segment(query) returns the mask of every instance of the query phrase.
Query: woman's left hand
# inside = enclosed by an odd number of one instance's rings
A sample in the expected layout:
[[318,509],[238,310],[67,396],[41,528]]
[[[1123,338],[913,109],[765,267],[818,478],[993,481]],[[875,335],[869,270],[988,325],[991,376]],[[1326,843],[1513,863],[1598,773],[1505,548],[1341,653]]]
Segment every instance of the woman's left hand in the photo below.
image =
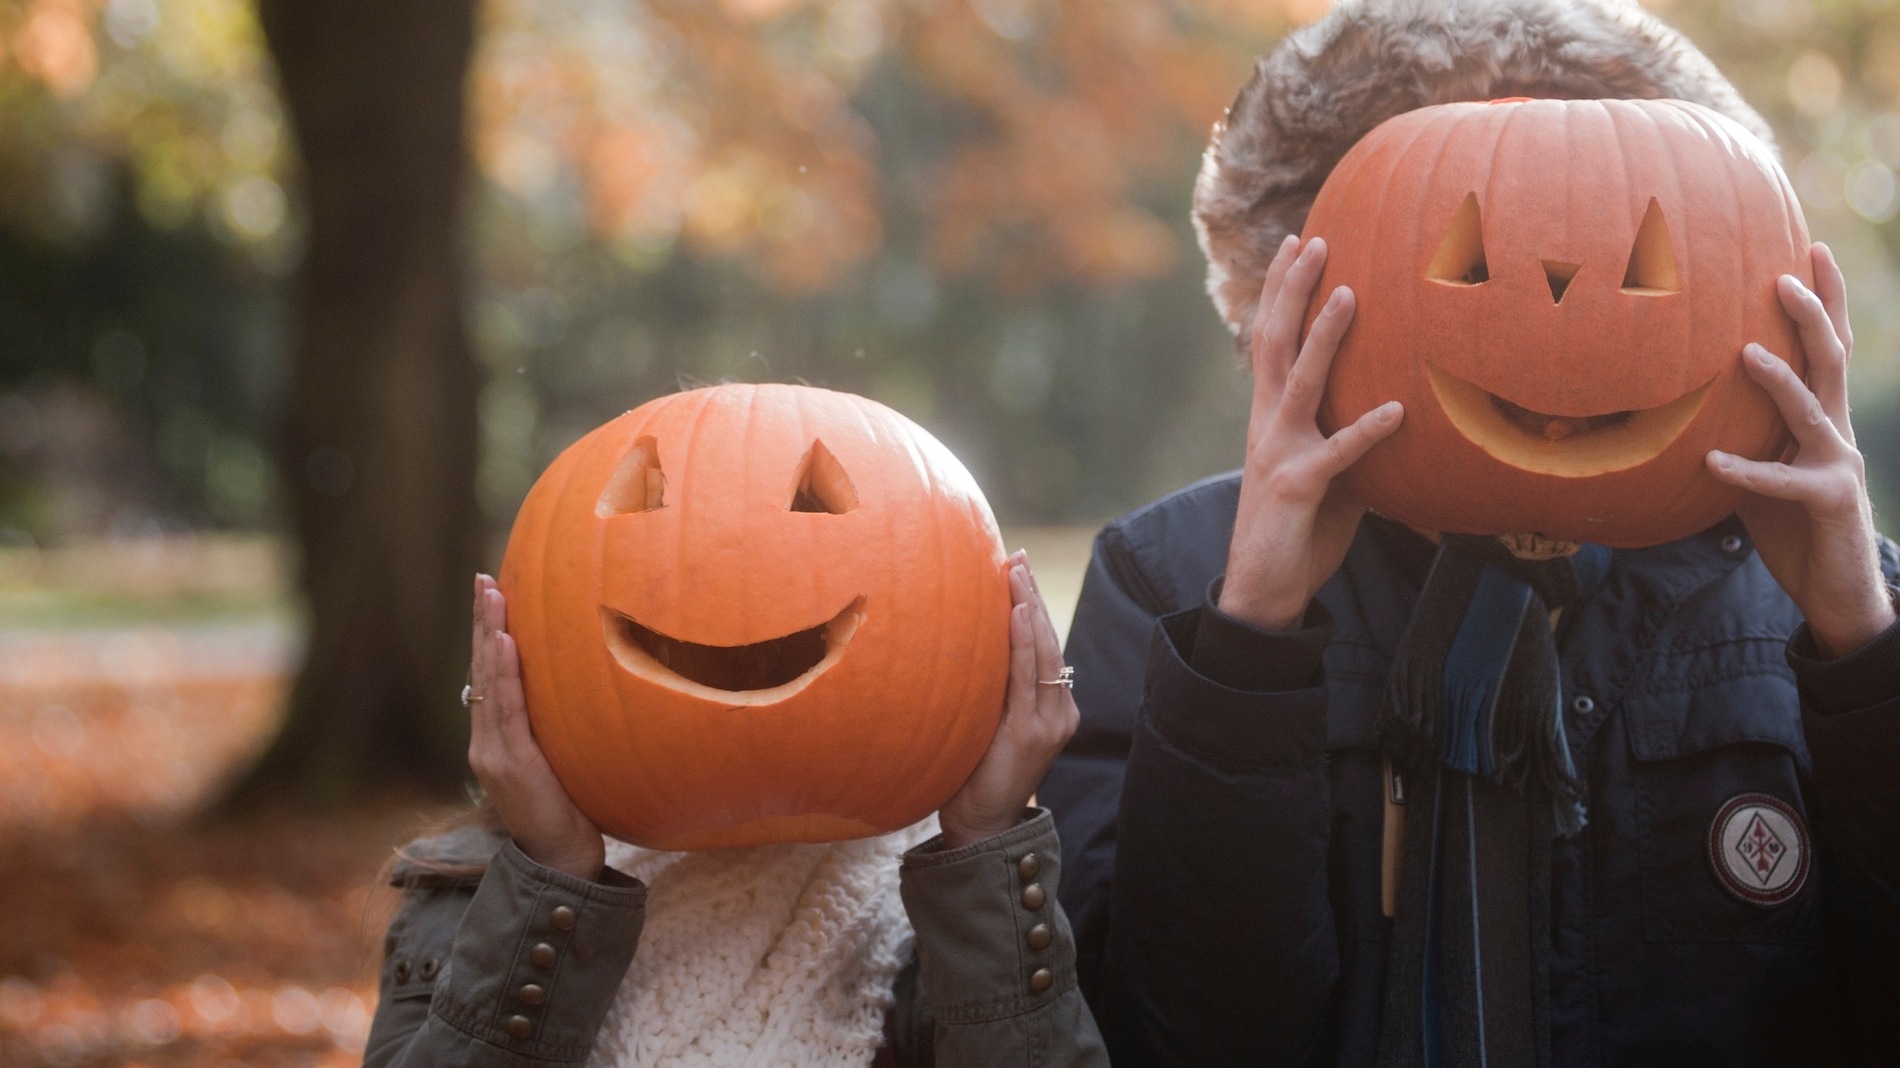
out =
[[999,834],[1016,825],[1048,767],[1076,729],[1080,717],[1068,686],[1055,684],[1064,666],[1060,647],[1046,607],[1030,573],[1024,553],[1018,552],[1008,560],[1008,578],[1013,606],[1010,619],[1010,670],[1002,717],[989,747],[964,785],[939,811],[944,846],[954,849]]
[[1811,249],[1815,291],[1788,274],[1778,280],[1779,299],[1798,329],[1807,360],[1807,383],[1783,360],[1756,343],[1745,346],[1742,358],[1747,372],[1775,401],[1796,442],[1796,455],[1787,462],[1750,460],[1717,450],[1709,452],[1707,462],[1716,478],[1750,492],[1738,511],[1768,569],[1803,614],[1821,655],[1834,658],[1857,649],[1895,623],[1895,610],[1882,577],[1864,465],[1849,419],[1847,371],[1852,342],[1842,273],[1828,248],[1818,243]]

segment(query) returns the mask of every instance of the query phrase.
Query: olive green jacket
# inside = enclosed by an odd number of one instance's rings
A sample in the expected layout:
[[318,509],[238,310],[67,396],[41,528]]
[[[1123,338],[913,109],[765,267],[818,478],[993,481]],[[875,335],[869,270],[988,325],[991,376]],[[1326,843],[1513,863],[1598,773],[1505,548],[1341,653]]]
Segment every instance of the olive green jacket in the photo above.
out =
[[[413,843],[391,881],[407,891],[385,939],[380,998],[365,1052],[364,1068],[547,1068],[584,1062],[617,989],[628,972],[643,926],[646,888],[613,868],[591,882],[536,864],[502,835],[475,827]],[[950,851],[933,838],[901,859],[900,891],[916,935],[917,957],[898,977],[886,1030],[898,1066],[1100,1068],[1108,1063],[1096,1026],[1075,984],[1073,934],[1055,898],[1061,864],[1057,837],[1049,813],[1034,809],[1011,831]],[[436,868],[484,868],[479,874],[443,875]]]

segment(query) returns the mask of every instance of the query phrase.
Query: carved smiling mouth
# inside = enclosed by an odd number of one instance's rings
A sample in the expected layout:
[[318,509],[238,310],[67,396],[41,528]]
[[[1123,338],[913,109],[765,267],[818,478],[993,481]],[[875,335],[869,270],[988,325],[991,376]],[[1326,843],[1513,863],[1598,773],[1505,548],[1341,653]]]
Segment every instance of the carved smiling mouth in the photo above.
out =
[[1494,394],[1427,362],[1427,378],[1441,406],[1460,434],[1495,458],[1522,470],[1564,477],[1588,477],[1631,468],[1653,458],[1669,446],[1692,421],[1705,400],[1712,381],[1668,403],[1651,408],[1582,415],[1542,413]]
[[611,608],[601,609],[608,648],[623,668],[650,681],[684,693],[729,704],[756,705],[775,703],[801,690],[838,661],[864,617],[863,598],[859,596],[828,622],[774,639],[737,646],[716,646],[689,642],[664,635]]

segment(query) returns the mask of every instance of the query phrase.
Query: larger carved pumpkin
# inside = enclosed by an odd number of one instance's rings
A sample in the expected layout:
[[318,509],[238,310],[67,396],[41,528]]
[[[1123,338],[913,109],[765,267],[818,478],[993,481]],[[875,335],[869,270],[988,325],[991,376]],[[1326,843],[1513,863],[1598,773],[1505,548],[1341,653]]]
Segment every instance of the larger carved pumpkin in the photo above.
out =
[[520,507],[501,573],[536,738],[573,800],[610,835],[663,850],[858,838],[902,828],[934,811],[968,776],[996,730],[1007,672],[1009,604],[1004,554],[992,514],[971,476],[938,441],[893,410],[859,397],[805,386],[733,384],[656,399],[584,436],[551,464]]
[[1403,427],[1354,466],[1349,484],[1374,510],[1418,527],[1451,533],[1530,533],[1622,547],[1658,544],[1702,530],[1733,510],[1741,494],[1708,475],[1703,459],[1711,447],[1762,460],[1780,456],[1789,439],[1769,397],[1739,367],[1743,344],[1758,341],[1804,370],[1804,355],[1774,290],[1780,273],[1810,281],[1809,236],[1794,194],[1767,147],[1737,124],[1705,107],[1675,100],[1516,100],[1425,107],[1387,120],[1353,147],[1329,176],[1308,217],[1305,235],[1325,237],[1330,254],[1310,318],[1335,286],[1348,284],[1359,297],[1357,314],[1336,359],[1320,417],[1329,433],[1388,399],[1406,404]]

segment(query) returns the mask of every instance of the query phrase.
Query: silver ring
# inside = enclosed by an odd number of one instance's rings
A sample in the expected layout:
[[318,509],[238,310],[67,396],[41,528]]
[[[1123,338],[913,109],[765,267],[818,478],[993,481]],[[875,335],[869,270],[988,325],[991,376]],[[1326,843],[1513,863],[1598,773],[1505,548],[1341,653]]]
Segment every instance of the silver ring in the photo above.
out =
[[479,702],[485,699],[483,695],[473,694],[471,685],[465,685],[460,694],[460,701],[464,707],[469,707],[475,702]]
[[1064,666],[1059,670],[1056,678],[1051,680],[1037,680],[1038,685],[1050,685],[1061,686],[1067,689],[1073,689],[1074,681],[1074,668],[1070,666]]

